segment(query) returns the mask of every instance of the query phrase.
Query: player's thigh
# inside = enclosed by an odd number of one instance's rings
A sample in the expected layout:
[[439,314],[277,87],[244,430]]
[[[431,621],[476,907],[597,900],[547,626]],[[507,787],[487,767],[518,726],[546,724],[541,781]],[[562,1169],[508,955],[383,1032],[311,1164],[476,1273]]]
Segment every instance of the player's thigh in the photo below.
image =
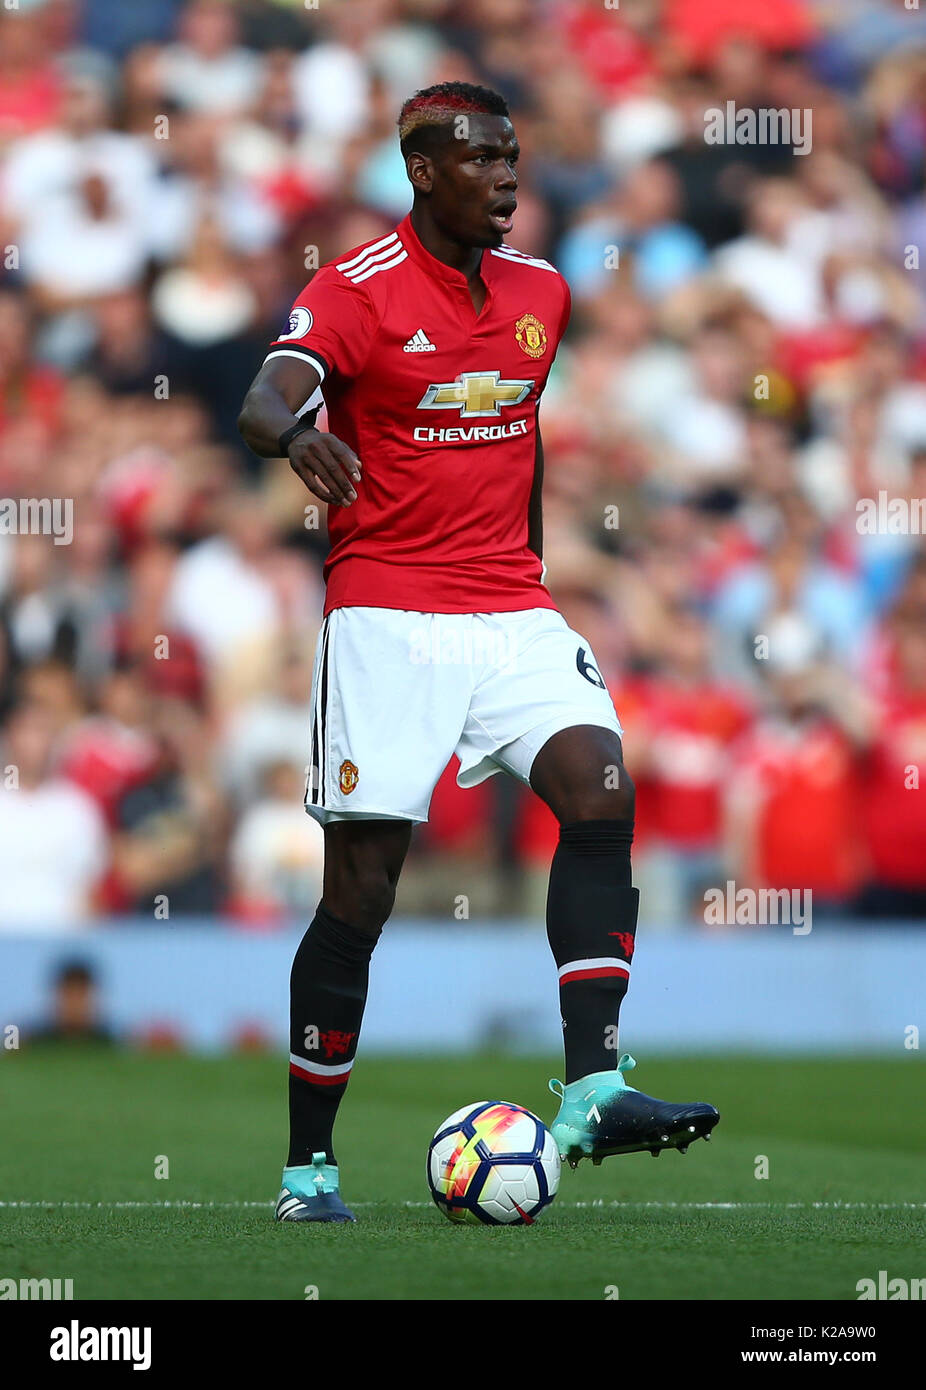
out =
[[400,610],[352,607],[333,610],[325,620],[320,638],[313,681],[311,755],[305,809],[323,824],[346,816],[419,822],[427,819],[430,796],[457,743],[469,702],[468,673],[433,660],[429,632],[434,616]]
[[623,765],[621,739],[613,730],[599,726],[573,725],[554,733],[537,752],[530,768],[529,779],[531,787],[546,803],[561,822],[566,824],[581,820],[630,819],[634,813],[634,786]]
[[540,751],[561,731],[579,728],[603,731],[580,741],[585,768],[582,780],[596,772],[596,761],[606,744],[619,760],[622,728],[588,640],[571,629],[556,610],[538,609],[525,613],[485,615],[497,632],[497,649],[505,656],[486,671],[475,690],[460,748],[462,785],[472,785],[501,769],[531,786],[531,770]]

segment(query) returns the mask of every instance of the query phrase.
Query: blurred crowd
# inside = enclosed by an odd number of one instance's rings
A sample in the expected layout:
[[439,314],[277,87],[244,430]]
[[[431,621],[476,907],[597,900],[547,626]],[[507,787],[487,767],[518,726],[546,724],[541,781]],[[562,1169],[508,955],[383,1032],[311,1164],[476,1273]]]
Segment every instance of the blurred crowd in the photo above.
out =
[[[401,102],[418,87],[453,79],[483,82],[506,94],[523,150],[513,246],[551,259],[571,282],[575,311],[542,404],[547,581],[567,620],[590,640],[625,727],[625,760],[639,787],[635,871],[651,923],[697,921],[708,885],[810,888],[816,911],[845,921],[926,915],[926,547],[914,502],[926,496],[926,316],[920,260],[926,253],[926,14],[906,0],[432,0],[22,0],[0,15],[0,499],[73,498],[72,543],[0,520],[0,929],[80,927],[97,918],[226,916],[253,930],[310,914],[320,892],[321,832],[302,810],[313,646],[321,616],[325,521],[284,463],[254,458],[235,431],[241,397],[314,267],[395,225],[411,204],[394,125]],[[447,769],[402,880],[397,911],[449,917],[538,911],[557,829],[542,803],[503,777],[461,793]],[[812,113],[811,145],[709,143],[704,112],[734,108]],[[858,499],[895,503],[896,524],[860,525]]]

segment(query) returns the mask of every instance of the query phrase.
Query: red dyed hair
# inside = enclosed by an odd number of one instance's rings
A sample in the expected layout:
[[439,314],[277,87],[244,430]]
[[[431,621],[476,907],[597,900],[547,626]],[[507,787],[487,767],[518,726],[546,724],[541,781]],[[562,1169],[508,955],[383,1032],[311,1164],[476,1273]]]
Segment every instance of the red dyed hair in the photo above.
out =
[[404,103],[398,119],[398,125],[402,152],[407,155],[415,146],[409,142],[412,135],[426,127],[439,127],[449,125],[459,114],[486,114],[509,116],[509,110],[504,98],[490,89],[473,84],[461,82],[446,82],[418,91]]

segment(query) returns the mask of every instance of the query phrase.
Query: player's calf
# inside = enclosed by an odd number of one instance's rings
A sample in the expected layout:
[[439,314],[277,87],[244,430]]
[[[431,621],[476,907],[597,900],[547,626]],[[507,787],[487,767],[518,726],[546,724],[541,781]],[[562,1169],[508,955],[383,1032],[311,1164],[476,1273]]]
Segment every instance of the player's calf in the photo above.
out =
[[590,820],[561,826],[559,842],[552,866],[547,906],[547,933],[558,971],[567,1082],[614,1066],[619,1011],[629,983],[639,904],[639,891],[631,885],[630,855],[633,833],[633,820]]

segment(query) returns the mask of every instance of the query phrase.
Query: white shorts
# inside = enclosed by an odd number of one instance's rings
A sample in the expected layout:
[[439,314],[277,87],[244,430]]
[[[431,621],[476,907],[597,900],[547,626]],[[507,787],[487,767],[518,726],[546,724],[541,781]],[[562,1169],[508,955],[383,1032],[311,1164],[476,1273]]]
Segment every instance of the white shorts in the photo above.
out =
[[621,735],[622,729],[587,640],[570,629],[559,611],[544,608],[485,614],[438,614],[360,606],[336,608],[324,619],[316,650],[311,703],[311,741],[305,803],[307,812],[322,823],[358,817],[426,821],[433,789],[454,753],[460,758],[458,785],[470,788],[503,769],[528,785],[534,757],[555,732],[577,725],[601,726]]

